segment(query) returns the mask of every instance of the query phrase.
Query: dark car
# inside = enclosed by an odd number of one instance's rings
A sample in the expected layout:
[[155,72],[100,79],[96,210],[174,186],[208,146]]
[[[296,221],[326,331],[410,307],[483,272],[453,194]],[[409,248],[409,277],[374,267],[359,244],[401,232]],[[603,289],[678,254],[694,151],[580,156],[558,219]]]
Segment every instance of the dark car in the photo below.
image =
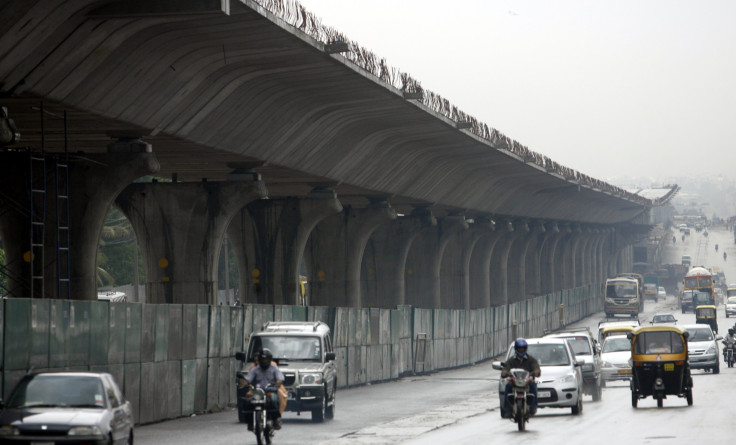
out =
[[27,375],[18,383],[0,412],[0,444],[132,444],[134,419],[130,402],[125,400],[122,393],[110,374],[87,372],[66,372],[64,373],[40,373]]

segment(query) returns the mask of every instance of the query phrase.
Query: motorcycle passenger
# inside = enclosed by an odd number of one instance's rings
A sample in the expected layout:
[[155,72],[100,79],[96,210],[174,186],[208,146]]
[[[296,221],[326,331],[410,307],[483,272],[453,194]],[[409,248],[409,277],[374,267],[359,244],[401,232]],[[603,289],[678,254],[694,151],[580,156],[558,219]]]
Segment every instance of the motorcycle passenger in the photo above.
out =
[[[514,344],[515,355],[505,362],[500,376],[503,378],[508,377],[510,369],[519,368],[528,371],[535,378],[539,377],[542,372],[537,359],[527,353],[528,346],[527,341],[523,338],[518,338]],[[508,399],[508,396],[512,388],[512,383],[510,380],[506,385],[504,393],[504,417],[511,417],[512,413],[512,409]],[[537,410],[537,385],[535,380],[532,380],[529,385],[530,390],[534,396],[533,401],[530,407],[530,414],[535,414]]]
[[[267,388],[271,387],[275,388],[279,388],[284,380],[284,376],[280,370],[272,363],[273,355],[269,349],[261,349],[257,356],[257,362],[258,366],[253,367],[245,378],[246,383],[255,387]],[[273,422],[273,427],[277,430],[281,428],[281,414],[279,410],[268,410],[268,416]],[[248,428],[251,429],[252,427],[249,422]]]

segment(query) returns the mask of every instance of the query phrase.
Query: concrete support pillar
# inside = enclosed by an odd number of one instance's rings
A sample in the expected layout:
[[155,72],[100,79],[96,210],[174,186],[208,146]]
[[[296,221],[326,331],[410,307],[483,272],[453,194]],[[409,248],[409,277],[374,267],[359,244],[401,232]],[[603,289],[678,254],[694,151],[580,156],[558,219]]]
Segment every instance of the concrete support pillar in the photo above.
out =
[[476,242],[471,258],[470,267],[470,280],[471,306],[476,307],[491,307],[492,303],[491,296],[491,277],[492,273],[491,264],[492,253],[497,242],[505,232],[496,228],[496,224],[492,221],[488,220],[486,224],[487,229],[485,234]]
[[[441,308],[449,306],[452,296],[442,296],[442,287],[441,267],[443,263],[443,258],[448,242],[456,237],[458,233],[467,229],[468,225],[463,216],[442,218],[436,226],[427,227],[416,236],[407,257],[406,282],[406,288],[407,304],[423,308]],[[450,271],[445,279],[456,275],[457,265],[460,261],[454,252],[452,258],[448,260],[447,266]],[[425,214],[430,211],[423,207],[419,207],[413,212],[416,216]]]
[[464,215],[452,215],[441,219],[439,228],[441,232],[439,241],[440,277],[440,292],[439,299],[435,302],[440,305],[434,307],[457,309],[469,307],[468,266],[472,245],[468,245],[463,236],[469,227]]
[[399,217],[394,221],[378,226],[371,236],[365,252],[361,271],[363,306],[372,307],[393,308],[397,306],[406,304],[406,286],[405,273],[408,255],[412,244],[417,234],[425,228],[438,225],[436,218],[430,214],[425,213]]
[[526,259],[529,246],[535,235],[531,230],[527,221],[514,221],[514,227],[515,239],[509,251],[507,271],[508,278],[507,287],[508,302],[511,303],[522,301],[527,297],[525,280],[526,276]]
[[228,235],[233,243],[238,262],[241,302],[248,303],[301,305],[308,304],[308,301],[299,301],[299,269],[304,256],[304,250],[312,230],[324,218],[337,214],[342,211],[342,207],[333,190],[326,188],[316,188],[305,198],[295,198],[272,200],[257,200],[240,210],[228,228]]
[[361,266],[366,245],[373,231],[380,225],[396,219],[396,212],[384,201],[379,201],[364,209],[355,209],[349,206],[340,214],[326,218],[316,226],[309,239],[305,254],[309,259],[310,275],[316,278],[309,282],[312,295],[311,304],[336,307],[362,307],[361,288]]
[[557,264],[555,260],[557,257],[556,252],[558,244],[561,238],[560,230],[557,223],[549,223],[547,229],[547,233],[546,241],[543,246],[540,254],[541,258],[540,271],[540,293],[543,295],[552,293],[558,290],[556,286],[556,276]]
[[219,254],[226,228],[235,214],[246,204],[267,195],[265,185],[254,173],[250,181],[239,182],[161,183],[141,183],[131,184],[121,193],[116,202],[132,223],[142,248],[146,271],[146,291],[148,303],[216,304],[217,288],[217,270]]
[[574,287],[575,277],[574,242],[574,238],[571,227],[567,224],[560,226],[562,235],[556,251],[555,267],[557,274],[557,278],[555,284],[557,290],[568,289]]
[[[59,201],[56,192],[57,180],[63,182],[63,169],[56,169],[59,163],[68,165],[69,244],[68,249],[69,280],[72,299],[97,300],[97,250],[105,216],[118,193],[127,185],[139,177],[157,172],[160,167],[149,145],[137,140],[116,143],[109,154],[75,154],[66,161],[50,155],[44,155],[46,167],[46,212],[44,244],[43,292],[34,293],[33,297],[56,298],[66,298],[66,292],[58,293],[58,279],[65,276],[65,270],[58,274],[57,246],[66,247],[65,231],[57,232],[57,211],[64,221],[64,200]],[[24,256],[29,257],[29,218],[30,200],[19,201],[2,197],[0,216],[0,231],[6,250],[9,279],[9,296],[26,298],[31,296],[30,267]],[[0,158],[0,183],[7,196],[31,198],[29,179],[31,170],[28,153],[1,153]],[[36,169],[34,177],[44,178],[43,170]],[[59,255],[60,261],[64,262],[64,255]],[[44,188],[36,184],[35,188]]]
[[491,306],[501,306],[509,303],[508,288],[508,259],[510,250],[514,242],[519,235],[514,231],[515,229],[512,221],[508,220],[503,220],[495,229],[504,235],[495,243],[491,257],[490,268],[491,278],[490,282],[491,302]]
[[527,298],[531,298],[542,295],[541,288],[541,281],[542,255],[544,247],[549,237],[549,233],[545,224],[541,221],[537,221],[530,226],[533,234],[530,238],[530,244],[527,248],[527,253],[525,259],[525,287]]

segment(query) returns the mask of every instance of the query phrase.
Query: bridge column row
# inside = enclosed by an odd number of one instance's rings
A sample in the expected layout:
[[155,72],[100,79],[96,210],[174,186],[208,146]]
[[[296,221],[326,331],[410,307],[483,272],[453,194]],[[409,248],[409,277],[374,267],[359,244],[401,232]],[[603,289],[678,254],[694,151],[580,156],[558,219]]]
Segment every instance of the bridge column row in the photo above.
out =
[[[584,227],[540,221],[467,219],[462,214],[436,219],[428,207],[418,207],[409,215],[399,217],[386,201],[376,201],[364,209],[344,208],[330,189],[317,189],[305,199],[270,200],[264,185],[257,176],[246,182],[157,183],[128,183],[159,168],[154,154],[148,153],[111,153],[74,160],[71,175],[71,219],[73,299],[96,299],[96,253],[104,218],[113,200],[132,223],[143,252],[148,303],[216,303],[217,258],[226,232],[231,237],[238,261],[242,303],[298,304],[300,270],[303,264],[309,280],[309,305],[392,307],[405,304],[434,308],[468,308],[497,306],[580,285],[602,282],[605,277],[631,268],[631,237],[620,236],[613,228]],[[9,295],[28,297],[30,266],[27,260],[29,217],[22,204],[4,200],[0,217],[0,233],[8,256]],[[28,159],[19,154],[15,162],[3,162],[3,186],[22,187]],[[56,274],[53,233],[48,232],[45,298],[53,298]],[[23,196],[22,190],[15,190],[13,196]]]

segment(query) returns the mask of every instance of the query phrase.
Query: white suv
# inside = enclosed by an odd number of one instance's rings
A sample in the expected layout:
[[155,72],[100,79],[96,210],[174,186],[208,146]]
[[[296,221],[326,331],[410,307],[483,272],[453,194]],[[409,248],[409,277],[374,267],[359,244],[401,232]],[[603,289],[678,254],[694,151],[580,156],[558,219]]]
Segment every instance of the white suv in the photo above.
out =
[[[284,386],[288,392],[288,399],[286,410],[295,412],[310,411],[314,423],[334,418],[337,383],[337,373],[329,326],[322,322],[268,322],[258,331],[251,333],[247,353],[242,352],[236,353],[236,358],[244,362],[242,370],[238,372],[238,378],[247,372],[252,366],[253,359],[262,348],[269,349],[273,355],[273,359],[285,377]],[[238,414],[240,422],[245,422],[247,418],[241,403],[247,389],[238,388]]]

